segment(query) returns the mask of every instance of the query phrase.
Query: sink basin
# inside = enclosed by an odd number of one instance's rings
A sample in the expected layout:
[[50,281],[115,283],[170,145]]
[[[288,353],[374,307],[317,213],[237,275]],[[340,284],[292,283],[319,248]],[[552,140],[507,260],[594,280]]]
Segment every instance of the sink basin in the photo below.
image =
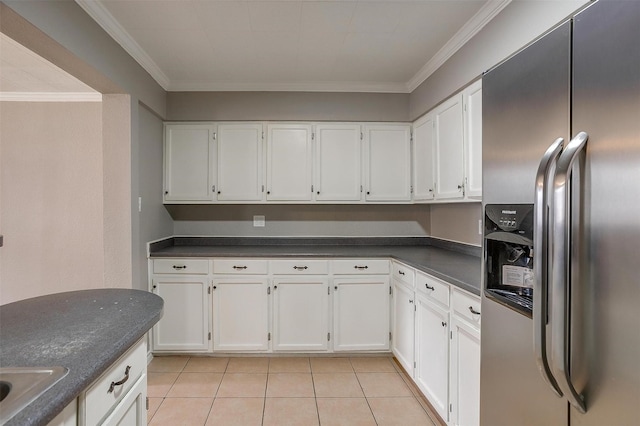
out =
[[68,373],[68,369],[63,367],[31,367],[15,368],[5,367],[0,369],[0,424],[4,424],[19,412],[42,394]]

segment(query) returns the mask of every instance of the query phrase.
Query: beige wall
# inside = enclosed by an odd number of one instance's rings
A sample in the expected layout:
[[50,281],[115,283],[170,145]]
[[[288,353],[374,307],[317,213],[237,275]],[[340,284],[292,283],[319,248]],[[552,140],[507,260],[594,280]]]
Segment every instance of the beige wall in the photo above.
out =
[[478,221],[482,219],[482,208],[481,203],[459,203],[457,204],[435,204],[431,205],[431,236],[442,239],[469,244],[480,246],[482,242],[482,236],[478,233],[479,227]]
[[102,103],[22,103],[0,102],[0,197],[1,201],[0,232],[5,236],[4,247],[0,248],[0,304],[45,294],[78,289],[102,287],[105,268],[103,228],[104,213],[103,194]]

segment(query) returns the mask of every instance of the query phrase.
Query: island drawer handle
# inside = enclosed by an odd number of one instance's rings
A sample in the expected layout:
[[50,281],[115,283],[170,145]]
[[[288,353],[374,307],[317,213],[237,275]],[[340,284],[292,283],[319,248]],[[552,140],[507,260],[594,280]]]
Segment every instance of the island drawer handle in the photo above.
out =
[[188,267],[185,265],[173,265],[173,269],[180,270],[185,269]]
[[233,266],[233,269],[238,270],[243,270],[247,269],[247,266]]
[[475,310],[474,310],[472,306],[469,306],[468,308],[471,313],[475,315],[479,315],[482,313],[480,312],[479,312]]
[[111,382],[111,384],[109,388],[108,393],[112,393],[114,390],[116,386],[118,386],[122,385],[127,382],[129,378],[129,374],[131,367],[132,366],[127,366],[125,370],[125,376],[124,378],[117,382]]
[[366,266],[360,266],[356,265],[355,267],[354,265],[354,268],[360,270],[364,270],[368,269],[368,266],[364,265]]
[[305,270],[309,268],[306,266],[294,266],[293,269],[298,270]]

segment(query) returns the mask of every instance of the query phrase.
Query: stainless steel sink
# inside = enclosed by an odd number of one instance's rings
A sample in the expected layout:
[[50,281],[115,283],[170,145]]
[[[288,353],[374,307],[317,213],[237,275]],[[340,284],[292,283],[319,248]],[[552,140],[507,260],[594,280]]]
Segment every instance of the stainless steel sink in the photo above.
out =
[[68,373],[68,369],[63,367],[45,367],[41,368],[37,367],[13,368],[5,367],[7,368],[0,368],[0,425],[5,423],[42,394]]

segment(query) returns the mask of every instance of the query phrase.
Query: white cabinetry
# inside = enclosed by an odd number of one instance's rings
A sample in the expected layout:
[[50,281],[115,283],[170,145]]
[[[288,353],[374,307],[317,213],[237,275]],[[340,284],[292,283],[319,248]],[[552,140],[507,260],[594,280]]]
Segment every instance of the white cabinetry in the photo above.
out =
[[363,260],[354,259],[348,260],[332,260],[334,274],[333,283],[333,351],[350,351],[373,350],[383,351],[389,349],[390,302],[389,261],[377,259]]
[[310,124],[268,124],[267,147],[267,201],[310,201],[312,193],[312,129]]
[[436,157],[436,176],[435,195],[437,199],[463,198],[464,168],[463,143],[463,102],[462,95],[458,94],[450,98],[435,109],[434,113],[435,125]]
[[334,123],[330,124],[318,124],[315,128],[316,137],[314,166],[315,170],[315,200],[320,201],[337,201],[341,202],[352,201],[356,202],[361,200],[362,178],[362,154],[361,129],[359,124],[347,123]]
[[181,351],[200,352],[209,350],[210,326],[209,308],[210,304],[210,289],[208,281],[208,260],[183,259],[155,259],[154,264],[153,275],[151,284],[153,292],[164,299],[163,316],[152,330],[153,351],[161,351],[176,352]]
[[413,132],[413,174],[414,196],[414,201],[422,201],[434,199],[434,175],[435,153],[435,128],[434,113],[429,113],[418,120],[414,123]]
[[106,371],[84,392],[80,396],[78,402],[78,426],[84,426],[103,425],[142,426],[147,424],[146,411],[147,377],[146,378],[147,360],[146,339],[142,338],[135,344]]
[[70,403],[52,420],[46,426],[78,426],[78,399],[76,398]]
[[377,125],[364,125],[365,154],[365,200],[386,202],[390,201],[405,202],[411,200],[411,172],[410,125],[396,124],[381,124]]
[[465,193],[468,198],[480,198],[482,194],[482,80],[478,80],[463,91],[464,113],[464,140],[465,162]]
[[312,261],[306,260],[294,261],[271,261],[273,271],[286,272],[292,275],[277,275],[273,277],[273,351],[327,351],[330,337],[329,330],[329,287],[327,275],[306,275],[310,273],[315,273],[322,270],[328,273],[328,261]]
[[218,124],[218,159],[217,200],[222,201],[261,201],[263,197],[263,141],[262,137],[263,131],[262,123],[241,123],[239,124]]
[[414,280],[414,270],[401,264],[396,262],[392,262],[392,289],[393,313],[392,351],[409,376],[413,378],[414,374],[414,359],[415,303]]
[[210,202],[214,201],[215,171],[216,158],[215,151],[215,126],[210,124],[173,124],[165,124],[164,153],[164,202]]

